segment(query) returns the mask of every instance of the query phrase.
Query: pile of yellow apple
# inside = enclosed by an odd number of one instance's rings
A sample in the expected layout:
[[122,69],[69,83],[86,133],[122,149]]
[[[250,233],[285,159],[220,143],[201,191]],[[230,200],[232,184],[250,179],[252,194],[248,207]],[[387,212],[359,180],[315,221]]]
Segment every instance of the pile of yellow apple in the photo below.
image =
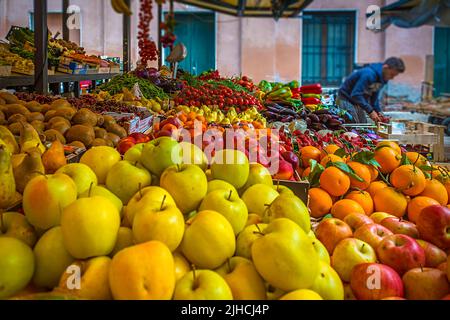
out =
[[0,298],[29,299],[199,299],[344,299],[343,285],[337,273],[332,269],[327,251],[311,230],[310,217],[307,206],[289,188],[274,184],[269,171],[260,164],[250,164],[243,152],[232,150],[217,151],[210,165],[201,149],[189,143],[180,143],[168,137],[162,137],[147,143],[134,146],[123,157],[113,148],[105,146],[93,147],[84,154],[78,163],[65,164],[53,174],[35,176],[26,186],[23,195],[23,214],[11,212],[1,214],[0,259]]

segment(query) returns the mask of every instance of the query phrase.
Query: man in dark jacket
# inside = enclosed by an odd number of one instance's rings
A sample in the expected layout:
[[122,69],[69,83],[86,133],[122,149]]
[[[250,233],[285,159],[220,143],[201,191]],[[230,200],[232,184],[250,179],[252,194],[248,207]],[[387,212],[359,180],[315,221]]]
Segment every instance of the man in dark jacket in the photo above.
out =
[[381,120],[381,108],[379,102],[379,91],[386,85],[388,81],[393,79],[399,74],[405,72],[405,64],[400,58],[392,57],[387,59],[384,63],[375,63],[353,72],[344,82],[339,90],[338,97],[338,105],[349,112],[353,117],[354,123],[367,123],[367,114],[376,124]]

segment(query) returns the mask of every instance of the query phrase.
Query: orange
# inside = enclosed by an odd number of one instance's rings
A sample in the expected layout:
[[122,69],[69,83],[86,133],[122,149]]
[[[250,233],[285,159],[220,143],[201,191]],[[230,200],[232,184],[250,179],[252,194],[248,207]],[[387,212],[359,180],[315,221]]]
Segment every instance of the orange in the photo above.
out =
[[380,164],[380,171],[384,174],[390,173],[394,170],[400,165],[401,159],[401,155],[394,150],[393,148],[388,147],[384,147],[375,151],[374,159]]
[[402,193],[398,191],[391,187],[385,187],[387,188],[382,188],[376,192],[373,198],[375,210],[388,213],[397,217],[403,217],[406,212],[407,207],[408,203],[406,196]]
[[405,194],[410,196],[414,196],[420,194],[425,188],[425,176],[421,170],[417,167],[412,165],[402,165],[393,171],[390,176],[390,181],[393,186],[397,189]]
[[326,155],[330,154],[334,154],[338,149],[339,151],[340,147],[334,144],[329,144],[331,145],[328,145],[324,148],[322,149],[321,156],[321,161]]
[[309,207],[311,211],[311,216],[315,218],[319,218],[329,213],[333,204],[332,199],[327,192],[320,188],[312,188],[308,190],[309,200]]
[[178,115],[179,120],[184,123],[185,122],[187,121],[187,117],[186,114],[182,113],[183,114]]
[[350,187],[350,180],[348,176],[343,172],[339,169],[335,167],[328,167],[323,172],[320,177],[320,187],[326,191],[333,196],[342,196],[347,192]]
[[367,190],[371,196],[373,198],[376,192],[381,189],[384,188],[388,187],[388,185],[383,181],[373,181],[369,186]]
[[311,171],[311,169],[312,168],[308,167],[303,171],[302,176],[302,178],[307,178],[309,175]]
[[440,182],[438,180],[434,179],[429,180],[427,179],[425,184],[425,188],[421,194],[420,192],[420,196],[424,196],[429,197],[436,200],[437,201],[442,205],[447,205],[448,203],[448,199],[449,199],[446,187]]
[[171,124],[165,124],[161,129],[161,131],[168,131],[170,132],[178,130],[178,129],[175,125]]
[[193,121],[194,120],[195,120],[197,115],[194,111],[190,111],[187,115],[187,117],[188,119]]
[[422,210],[423,209],[429,206],[434,205],[439,205],[439,202],[429,197],[422,196],[418,196],[414,198],[408,203],[407,212],[408,210],[408,219],[413,222],[416,223],[418,217]]
[[320,155],[321,153],[319,149],[315,147],[311,146],[306,146],[300,149],[300,157],[302,160],[303,167],[305,168],[309,166],[309,160],[314,159],[312,160],[320,161]]
[[375,181],[377,178],[379,174],[377,169],[373,166],[371,165],[367,165],[368,170],[369,169],[371,176],[371,182]]
[[387,146],[391,148],[397,152],[399,154],[401,154],[401,149],[399,145],[395,142],[387,140],[383,140],[385,141],[381,141],[377,144],[377,148],[383,146]]
[[320,164],[325,167],[326,166],[328,162],[340,162],[345,163],[344,159],[343,159],[340,157],[333,154],[328,154],[330,155],[326,155],[321,161]]
[[409,160],[411,163],[412,164],[419,167],[422,166],[429,166],[430,164],[427,159],[423,156],[416,152],[406,152],[406,155]]
[[361,207],[363,208],[366,215],[369,215],[373,213],[374,207],[373,201],[371,195],[366,191],[352,191],[345,196],[345,199],[349,199],[355,201],[360,204]]
[[348,214],[353,213],[358,213],[365,214],[364,210],[359,203],[353,200],[347,199],[343,199],[338,201],[333,205],[331,209],[331,213],[334,218],[337,218],[343,220]]
[[371,180],[371,174],[367,166],[358,162],[356,162],[352,161],[347,163],[350,168],[362,179],[364,180],[363,182],[359,181],[349,175],[350,179],[351,187],[354,188],[358,188],[362,190],[364,190],[368,188],[370,184]]

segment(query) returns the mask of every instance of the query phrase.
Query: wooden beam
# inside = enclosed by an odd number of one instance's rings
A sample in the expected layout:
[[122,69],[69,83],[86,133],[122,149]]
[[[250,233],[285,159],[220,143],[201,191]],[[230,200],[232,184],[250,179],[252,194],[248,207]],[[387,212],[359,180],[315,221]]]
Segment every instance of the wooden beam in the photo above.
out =
[[35,88],[36,92],[43,94],[48,93],[48,40],[47,13],[47,0],[34,0],[34,38],[36,50],[34,61],[34,70]]
[[[125,73],[130,71],[131,69],[130,61],[131,53],[130,45],[131,33],[131,19],[129,15],[123,14],[123,72]],[[130,7],[130,0],[124,0],[128,7]]]
[[163,15],[162,5],[159,2],[158,4],[158,66],[160,70],[161,68],[163,63],[162,58],[163,54],[162,50],[163,50],[161,41],[162,35],[162,31],[161,26]]

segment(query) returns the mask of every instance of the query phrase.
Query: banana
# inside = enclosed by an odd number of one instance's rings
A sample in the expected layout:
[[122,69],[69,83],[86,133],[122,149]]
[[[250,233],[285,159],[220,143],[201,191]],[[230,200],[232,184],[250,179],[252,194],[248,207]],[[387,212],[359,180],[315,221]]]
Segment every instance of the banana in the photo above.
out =
[[124,1],[125,0],[113,0],[120,9],[120,10],[123,14],[128,15],[128,16],[132,14],[129,7],[128,6]]
[[115,12],[121,14],[123,13],[117,3],[116,0],[111,0],[111,4]]

